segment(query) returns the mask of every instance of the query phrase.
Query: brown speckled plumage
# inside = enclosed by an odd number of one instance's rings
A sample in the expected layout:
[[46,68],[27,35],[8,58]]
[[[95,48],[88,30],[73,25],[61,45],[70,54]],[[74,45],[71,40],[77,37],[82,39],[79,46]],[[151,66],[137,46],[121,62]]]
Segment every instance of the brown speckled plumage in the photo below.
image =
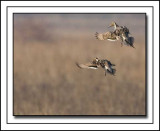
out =
[[99,40],[104,40],[115,41],[119,40],[121,41],[121,45],[124,45],[122,44],[133,47],[134,48],[133,44],[134,42],[134,38],[129,36],[130,33],[128,28],[125,26],[119,26],[117,23],[113,22],[108,26],[110,27],[114,27],[114,31],[109,31],[104,33],[100,33],[96,32],[95,37]]
[[89,63],[85,64],[80,64],[76,63],[76,64],[79,68],[92,69],[98,69],[100,67],[104,69],[105,71],[105,77],[107,72],[108,73],[114,75],[115,75],[116,69],[113,68],[114,65],[115,67],[115,65],[111,63],[111,62],[106,59],[98,60],[100,59],[97,58],[93,59],[93,61]]

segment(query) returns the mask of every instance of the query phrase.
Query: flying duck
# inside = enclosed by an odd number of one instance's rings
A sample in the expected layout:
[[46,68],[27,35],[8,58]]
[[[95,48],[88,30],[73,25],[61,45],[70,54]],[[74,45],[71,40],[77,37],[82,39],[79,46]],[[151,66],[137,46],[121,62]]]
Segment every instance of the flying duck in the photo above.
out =
[[119,26],[116,22],[112,22],[108,27],[114,27],[114,31],[109,31],[105,33],[100,33],[96,32],[95,35],[95,37],[99,40],[104,40],[115,41],[119,40],[121,41],[121,45],[124,45],[122,44],[129,46],[134,47],[132,48],[136,48],[133,46],[134,41],[134,37],[129,37],[130,31],[129,33],[129,29],[125,26]]
[[79,68],[86,69],[96,69],[100,68],[100,67],[104,69],[105,73],[105,77],[107,73],[108,73],[112,75],[115,75],[116,69],[115,69],[112,67],[116,65],[114,64],[112,64],[109,60],[105,59],[99,60],[101,59],[96,58],[92,60],[92,62],[85,64],[80,64],[76,63],[76,64]]

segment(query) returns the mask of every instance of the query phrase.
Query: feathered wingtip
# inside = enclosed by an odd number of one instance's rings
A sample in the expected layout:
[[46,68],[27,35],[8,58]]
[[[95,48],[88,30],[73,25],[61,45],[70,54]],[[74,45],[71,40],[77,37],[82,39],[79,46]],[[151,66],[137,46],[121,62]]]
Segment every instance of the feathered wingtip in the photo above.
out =
[[95,35],[96,39],[98,39],[98,34],[100,33],[96,32]]
[[81,67],[80,66],[78,63],[79,62],[74,63],[78,66],[76,67],[83,68]]
[[130,46],[133,47],[135,49],[137,49],[133,46],[135,45]]

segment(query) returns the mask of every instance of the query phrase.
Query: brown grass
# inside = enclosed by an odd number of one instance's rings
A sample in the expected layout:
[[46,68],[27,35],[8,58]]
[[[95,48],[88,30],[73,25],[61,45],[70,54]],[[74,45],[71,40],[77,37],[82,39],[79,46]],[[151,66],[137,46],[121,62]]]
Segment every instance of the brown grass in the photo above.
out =
[[[15,20],[14,39],[14,115],[145,115],[145,45],[144,38],[141,40],[135,42],[136,49],[125,46],[121,47],[120,42],[99,41],[94,38],[94,33],[86,32],[85,29],[69,31],[71,30],[61,30],[53,31],[53,33],[46,31],[50,28],[46,25],[44,29],[45,21],[40,24],[36,24],[33,21],[29,23],[27,27],[23,26],[29,21],[18,22],[22,24],[19,26]],[[103,59],[107,59],[116,64],[117,73],[115,77],[110,75],[104,76],[104,72],[102,69],[98,70],[80,70],[75,64],[75,62],[84,63],[90,61],[96,57]],[[34,28],[36,26],[43,29]]]

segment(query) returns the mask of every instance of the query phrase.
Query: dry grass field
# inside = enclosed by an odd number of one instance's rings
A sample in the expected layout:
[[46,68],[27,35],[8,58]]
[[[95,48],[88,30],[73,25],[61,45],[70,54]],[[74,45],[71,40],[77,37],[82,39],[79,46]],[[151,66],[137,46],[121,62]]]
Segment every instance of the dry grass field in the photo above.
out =
[[[145,115],[145,89],[146,91],[145,82],[145,14],[31,14],[14,14],[14,115]],[[111,29],[106,28],[113,20],[121,25],[125,25],[129,28],[131,33],[135,38],[135,45],[136,49],[125,46],[121,46],[120,42],[98,41],[94,36],[95,32],[104,32]],[[107,59],[116,64],[116,76],[107,74],[106,78],[102,69],[96,70],[79,69],[75,64],[76,62],[83,63],[89,62],[96,57],[103,59]]]

